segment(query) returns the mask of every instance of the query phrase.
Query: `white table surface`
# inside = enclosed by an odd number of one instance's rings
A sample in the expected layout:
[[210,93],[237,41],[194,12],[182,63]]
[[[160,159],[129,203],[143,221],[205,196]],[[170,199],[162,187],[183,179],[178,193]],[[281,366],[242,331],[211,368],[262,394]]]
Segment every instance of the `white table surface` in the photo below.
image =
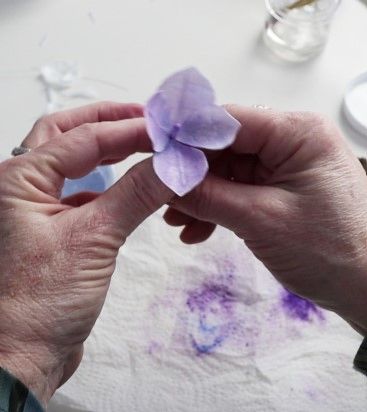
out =
[[[357,0],[344,0],[335,19],[327,48],[318,59],[302,64],[287,64],[272,57],[262,45],[261,34],[265,16],[265,8],[263,0],[4,0],[0,0],[0,153],[6,154],[20,142],[45,107],[45,98],[42,86],[36,79],[39,67],[54,60],[71,60],[79,63],[85,76],[123,86],[126,90],[90,80],[85,82],[97,91],[100,99],[144,102],[164,77],[176,70],[191,65],[197,66],[212,82],[221,103],[234,102],[247,105],[262,104],[285,110],[307,110],[323,112],[331,117],[342,127],[356,154],[367,153],[367,140],[352,131],[343,121],[340,110],[343,93],[348,82],[355,76],[367,69],[367,50],[364,43],[367,38],[367,7]],[[82,101],[73,101],[74,106]]]
[[[311,110],[325,113],[341,124],[340,107],[344,90],[348,82],[356,75],[367,70],[367,51],[363,43],[367,36],[367,7],[357,0],[344,0],[336,17],[327,49],[318,59],[304,64],[287,64],[274,59],[263,46],[260,37],[265,15],[264,1],[258,0],[103,0],[0,0],[0,108],[1,112],[0,133],[0,152],[7,153],[21,140],[44,109],[45,99],[41,84],[36,79],[37,68],[54,60],[71,60],[79,63],[85,76],[111,82],[125,87],[126,91],[99,83],[89,82],[101,99],[144,102],[164,77],[176,70],[189,65],[196,65],[214,84],[220,103],[235,102],[249,105],[259,103],[285,110]],[[345,127],[345,133],[357,154],[366,152],[367,140]],[[83,103],[75,100],[74,105]]]

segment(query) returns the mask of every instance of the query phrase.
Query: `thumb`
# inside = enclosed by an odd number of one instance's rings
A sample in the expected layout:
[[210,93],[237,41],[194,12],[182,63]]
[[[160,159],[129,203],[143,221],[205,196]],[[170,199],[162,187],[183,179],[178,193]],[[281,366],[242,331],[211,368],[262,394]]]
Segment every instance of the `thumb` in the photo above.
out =
[[153,170],[151,157],[139,163],[133,167],[112,187],[96,199],[82,207],[93,208],[89,212],[99,215],[103,213],[105,222],[115,230],[117,229],[122,238],[126,238],[129,235],[148,217],[162,206],[170,201],[175,194],[161,182]]
[[271,223],[285,213],[287,208],[285,203],[287,192],[279,188],[250,185],[228,181],[213,175],[208,175],[202,184],[189,194],[182,198],[176,198],[170,202],[170,206],[179,211],[199,220],[209,222],[220,225],[231,230],[243,238],[257,229],[258,231],[260,224],[263,229],[270,228]]

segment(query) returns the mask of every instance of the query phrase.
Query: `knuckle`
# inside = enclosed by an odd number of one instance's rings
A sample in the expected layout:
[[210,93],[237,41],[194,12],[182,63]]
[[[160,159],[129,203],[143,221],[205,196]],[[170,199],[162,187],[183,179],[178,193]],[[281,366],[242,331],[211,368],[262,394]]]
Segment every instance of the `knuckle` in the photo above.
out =
[[324,132],[329,132],[334,129],[334,126],[331,120],[325,115],[320,113],[310,112],[306,112],[302,114],[304,118],[304,124],[309,127],[310,130],[314,130],[316,133],[316,131],[323,132],[322,134],[324,135],[328,134]]
[[38,131],[43,131],[54,128],[56,123],[55,115],[53,114],[49,114],[51,115],[45,115],[41,117],[36,121],[34,125],[34,129]]
[[330,127],[331,123],[326,116],[320,113],[314,112],[298,111],[300,112],[287,112],[284,114],[286,122],[293,127],[295,131],[299,130],[306,131],[311,131],[316,129],[320,127],[324,128],[325,127]]
[[212,205],[210,193],[210,182],[208,181],[204,184],[202,184],[195,189],[192,195],[188,195],[193,197],[191,202],[193,210],[192,211],[196,219],[206,221],[209,217],[209,215],[212,209]]
[[316,113],[309,113],[309,118],[308,129],[319,149],[323,153],[331,153],[339,150],[341,145],[341,135],[339,131],[333,122],[326,116],[322,114]]
[[99,121],[102,121],[103,119],[103,113],[107,112],[110,113],[114,113],[117,103],[109,100],[104,100],[102,101],[94,104],[97,111]]
[[103,146],[101,143],[99,128],[101,123],[84,123],[71,131],[73,139],[73,144],[77,143],[85,147],[87,146],[91,149],[98,153],[98,157],[103,157]]
[[321,135],[325,137],[333,136],[335,138],[332,140],[336,140],[335,139],[339,134],[336,127],[332,121],[327,117],[322,115],[318,115],[315,119],[315,126]]
[[140,210],[148,212],[152,212],[160,206],[159,201],[156,195],[157,191],[157,187],[153,187],[153,184],[150,179],[148,179],[139,165],[137,165],[130,169],[124,177],[126,184],[126,190],[129,190],[128,196],[130,197],[132,204],[136,206]]
[[277,112],[268,112],[266,117],[264,117],[263,122],[261,129],[261,134],[269,136],[275,133],[276,134],[284,128],[283,123],[281,120],[281,115]]
[[320,124],[330,123],[330,121],[327,116],[321,113],[315,112],[304,112],[303,114],[307,120],[311,121],[315,123]]
[[109,100],[105,99],[107,100],[103,100],[99,103],[97,103],[95,104],[102,108],[108,108],[116,106],[116,103],[110,100]]
[[23,142],[28,146],[32,147],[36,147],[43,143],[47,141],[49,137],[58,135],[62,133],[57,124],[57,119],[55,115],[51,114],[52,115],[47,115],[40,118],[36,121],[31,131],[28,135]]
[[75,129],[74,130],[78,135],[87,136],[91,136],[95,135],[95,125],[92,123],[85,123],[79,126]]
[[284,125],[286,125],[287,134],[301,140],[312,141],[313,147],[323,152],[323,153],[337,149],[340,145],[340,134],[333,122],[326,116],[322,114],[314,112],[284,112],[280,119],[276,120],[275,125],[276,129],[284,134]]
[[304,117],[300,112],[284,112],[279,116],[272,118],[274,128],[278,131],[279,135],[284,134],[284,130],[286,129],[288,136],[296,136],[300,133],[298,132],[303,129]]

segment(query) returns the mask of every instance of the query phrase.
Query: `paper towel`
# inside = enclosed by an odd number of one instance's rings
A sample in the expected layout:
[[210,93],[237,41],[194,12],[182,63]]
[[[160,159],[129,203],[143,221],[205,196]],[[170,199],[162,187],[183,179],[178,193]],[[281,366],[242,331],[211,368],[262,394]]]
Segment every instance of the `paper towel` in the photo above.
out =
[[352,361],[362,338],[336,315],[318,309],[302,301],[293,302],[294,297],[286,292],[233,234],[223,229],[218,229],[210,240],[201,245],[189,246],[180,243],[177,229],[167,227],[158,212],[146,221],[131,237],[121,250],[105,306],[92,334],[86,343],[84,358],[78,371],[55,395],[55,401],[74,408],[95,412],[165,412],[244,412],[288,412],[317,412],[366,411],[367,394],[365,377],[352,369]]

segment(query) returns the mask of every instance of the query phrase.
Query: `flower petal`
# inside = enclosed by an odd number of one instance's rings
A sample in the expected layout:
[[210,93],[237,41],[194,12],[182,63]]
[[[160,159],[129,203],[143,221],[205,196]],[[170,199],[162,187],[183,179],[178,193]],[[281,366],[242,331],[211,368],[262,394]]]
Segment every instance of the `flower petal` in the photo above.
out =
[[189,192],[195,187],[202,182],[206,175],[208,170],[208,162],[203,152],[195,148],[191,148],[173,140],[172,140],[163,152],[155,153],[153,159],[153,166],[156,173],[163,183],[166,185],[179,196],[183,196]]
[[208,105],[214,105],[215,97],[214,91],[209,82],[196,68],[189,68],[176,73],[170,77],[160,86],[159,90],[163,93],[170,111],[170,121],[172,125],[181,124],[185,121],[186,118],[193,114],[198,110]]
[[193,114],[185,120],[175,138],[178,141],[185,144],[201,148],[217,150],[225,148],[232,144],[241,125],[238,121],[234,118],[222,107],[214,105],[203,109]]
[[146,119],[147,124],[147,128],[148,134],[152,142],[154,151],[158,152],[163,151],[169,142],[169,135],[171,127],[169,121],[169,113],[166,101],[164,97],[161,92],[158,92],[151,97],[146,105],[144,114]]

